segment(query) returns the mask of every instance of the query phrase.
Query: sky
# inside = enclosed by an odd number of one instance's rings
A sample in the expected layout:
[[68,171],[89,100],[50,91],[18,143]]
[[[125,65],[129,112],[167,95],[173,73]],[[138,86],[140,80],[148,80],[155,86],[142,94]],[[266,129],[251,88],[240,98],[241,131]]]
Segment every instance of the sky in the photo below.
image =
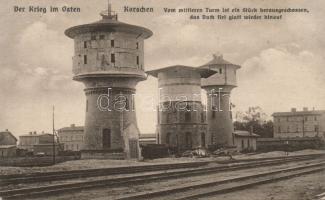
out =
[[[203,65],[212,59],[212,54],[221,53],[226,60],[242,66],[237,73],[238,87],[233,90],[231,100],[236,106],[234,111],[245,111],[251,106],[260,106],[270,117],[273,112],[289,111],[292,106],[300,110],[304,107],[319,109],[325,109],[325,58],[324,54],[325,46],[325,25],[323,21],[325,14],[322,9],[325,5],[325,1],[317,0],[312,1],[296,0],[292,1],[234,0],[111,0],[112,7],[118,14],[120,21],[145,27],[153,31],[154,35],[145,41],[145,69],[149,70],[178,64],[193,66]],[[0,5],[0,25],[2,29],[0,37],[0,131],[8,129],[16,136],[28,133],[29,131],[52,132],[52,106],[55,105],[55,125],[56,129],[74,124],[83,126],[85,115],[85,100],[83,83],[72,81],[72,69],[73,41],[64,35],[64,30],[72,26],[96,21],[100,19],[99,13],[107,8],[107,0],[41,0],[1,0]],[[307,8],[310,13],[291,13],[283,14],[283,19],[270,21],[218,20],[189,20],[189,14],[171,13],[164,13],[162,8],[206,8],[204,7],[217,8],[288,8]],[[154,133],[156,124],[156,112],[148,109],[142,110],[143,96],[158,98],[158,86],[156,78],[151,77],[137,85],[136,101],[138,125],[142,133]],[[14,6],[31,6],[39,6],[71,6],[81,8],[81,13],[14,13]],[[123,6],[136,7],[142,6],[155,8],[153,13],[128,13],[123,11]]]

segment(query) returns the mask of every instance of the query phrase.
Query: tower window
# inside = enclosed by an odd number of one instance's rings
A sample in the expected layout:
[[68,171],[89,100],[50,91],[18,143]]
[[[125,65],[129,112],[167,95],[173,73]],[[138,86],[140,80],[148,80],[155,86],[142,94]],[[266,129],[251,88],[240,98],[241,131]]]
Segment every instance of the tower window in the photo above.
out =
[[86,100],[86,112],[88,112],[88,100]]
[[136,49],[139,49],[139,44],[140,43],[136,42]]
[[137,55],[136,60],[137,65],[139,65],[139,55],[138,57]]
[[87,64],[87,55],[84,55],[84,64]]
[[215,118],[215,112],[216,106],[213,106],[211,111],[212,113],[212,118]]
[[219,71],[220,74],[222,74],[222,68],[220,68]]
[[91,40],[96,40],[96,35],[92,35],[91,38]]
[[125,109],[128,110],[129,110],[129,101],[127,97],[125,100]]
[[104,40],[105,39],[105,35],[100,35],[99,38],[100,40]]
[[115,63],[115,54],[111,54],[111,63]]
[[84,48],[87,48],[87,43],[88,42],[84,41]]
[[186,122],[190,122],[191,120],[191,112],[189,111],[185,111],[185,120]]
[[314,130],[316,132],[318,132],[318,127],[319,126],[315,125]]
[[111,40],[111,47],[114,47],[115,45],[115,44],[114,40]]

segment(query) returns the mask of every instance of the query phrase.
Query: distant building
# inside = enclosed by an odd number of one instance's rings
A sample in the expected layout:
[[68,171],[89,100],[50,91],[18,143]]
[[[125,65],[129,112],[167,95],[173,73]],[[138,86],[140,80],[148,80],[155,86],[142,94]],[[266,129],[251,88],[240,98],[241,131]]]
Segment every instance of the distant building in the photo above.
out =
[[307,110],[309,109],[304,107],[302,111],[297,111],[296,108],[292,108],[290,112],[279,112],[273,113],[274,123],[274,138],[282,138],[305,137],[320,137],[325,138],[325,110]]
[[0,158],[13,157],[17,156],[16,155],[17,146],[15,145],[0,145]]
[[84,127],[82,126],[75,126],[75,124],[71,124],[71,126],[69,127],[65,127],[58,130],[59,142],[64,144],[64,150],[79,151],[83,148],[84,136]]
[[0,158],[11,157],[12,157],[16,156],[16,152],[17,146],[16,147],[17,142],[17,138],[10,132],[9,132],[7,128],[5,131],[0,132]]
[[55,155],[58,155],[58,152],[62,149],[63,149],[62,145],[64,144],[59,144],[58,146],[57,142],[54,147],[54,148],[53,147],[53,143],[45,143],[43,144],[37,144],[33,145],[33,154],[36,155],[40,154],[41,153],[46,156],[52,156],[53,154],[53,149],[54,149],[55,151]]
[[0,145],[16,145],[17,143],[17,139],[12,133],[8,131],[8,129],[7,129],[4,131],[0,132]]
[[234,144],[237,148],[237,150],[241,151],[245,150],[249,150],[256,151],[257,147],[256,142],[259,135],[253,133],[248,131],[239,130],[235,130],[233,136],[234,142],[233,142]]
[[157,144],[157,135],[155,134],[140,134],[139,139],[139,143],[140,145],[153,144]]
[[18,147],[22,149],[25,149],[32,152],[34,151],[34,145],[43,144],[53,144],[53,135],[48,133],[37,134],[36,132],[31,132],[28,134],[19,136],[19,143]]

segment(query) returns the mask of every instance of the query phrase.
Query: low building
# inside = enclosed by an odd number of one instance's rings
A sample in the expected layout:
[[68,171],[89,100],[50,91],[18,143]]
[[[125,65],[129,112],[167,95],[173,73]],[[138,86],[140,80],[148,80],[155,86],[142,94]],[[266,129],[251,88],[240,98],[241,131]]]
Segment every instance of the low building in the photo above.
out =
[[255,134],[252,132],[240,130],[235,130],[233,134],[234,144],[237,148],[238,151],[245,151],[243,150],[252,151],[256,151],[257,147],[256,141],[259,136],[260,135]]
[[0,145],[15,145],[16,147],[17,142],[17,138],[7,129],[4,131],[0,132]]
[[16,156],[16,152],[17,148],[16,145],[0,145],[0,158],[14,157]]
[[82,126],[75,126],[75,124],[71,124],[70,127],[65,127],[58,130],[59,142],[64,144],[64,150],[79,151],[83,148],[84,138],[84,127]]
[[53,146],[53,143],[47,143],[43,144],[35,144],[33,148],[33,151],[34,155],[38,155],[51,156],[53,155],[53,152],[55,152],[55,155],[59,155],[58,154],[61,149],[63,149],[63,144],[55,144],[55,146]]
[[17,145],[16,147],[17,142],[17,138],[7,129],[5,131],[1,131],[0,134],[0,158],[15,157],[16,155]]
[[140,134],[139,139],[139,144],[142,145],[153,144],[157,144],[157,135],[155,134]]
[[258,138],[257,141],[257,150],[262,152],[275,151],[295,151],[305,149],[317,149],[324,146],[324,141],[319,137],[294,137],[290,138]]
[[325,110],[307,110],[309,109],[304,107],[302,111],[297,111],[296,108],[292,108],[290,112],[279,112],[273,113],[274,123],[274,138],[284,138],[303,137],[301,138],[308,137],[320,137],[325,138]]
[[21,149],[24,149],[29,151],[32,152],[34,151],[34,145],[43,144],[53,144],[53,135],[48,133],[37,134],[36,132],[31,132],[28,134],[19,136],[19,143],[18,147]]

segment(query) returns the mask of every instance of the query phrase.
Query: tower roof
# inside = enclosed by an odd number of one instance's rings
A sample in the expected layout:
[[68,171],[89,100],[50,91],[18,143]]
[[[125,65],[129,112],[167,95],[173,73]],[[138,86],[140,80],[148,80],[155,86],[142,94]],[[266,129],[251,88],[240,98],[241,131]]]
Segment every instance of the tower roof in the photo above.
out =
[[188,66],[180,65],[173,65],[175,66],[170,66],[158,69],[147,71],[145,72],[155,77],[158,77],[158,74],[161,72],[169,71],[171,70],[175,70],[177,72],[178,69],[185,69],[194,71],[198,72],[201,76],[201,78],[206,78],[216,73],[216,71],[208,69],[201,68]]
[[222,65],[223,66],[230,66],[234,67],[238,69],[240,68],[240,66],[232,63],[228,61],[223,59],[223,55],[221,54],[215,55],[217,54],[213,54],[213,59],[207,63],[199,67],[202,68],[206,68],[211,69],[209,68],[217,67]]
[[118,21],[118,16],[112,11],[111,10],[111,6],[109,2],[108,6],[108,10],[100,13],[102,17],[102,19],[98,21],[92,23],[79,25],[71,27],[66,30],[65,31],[65,35],[66,35],[71,38],[73,38],[77,35],[85,33],[96,32],[123,32],[137,34],[142,37],[144,38],[148,38],[153,35],[152,31],[146,28],[138,26],[125,23]]

